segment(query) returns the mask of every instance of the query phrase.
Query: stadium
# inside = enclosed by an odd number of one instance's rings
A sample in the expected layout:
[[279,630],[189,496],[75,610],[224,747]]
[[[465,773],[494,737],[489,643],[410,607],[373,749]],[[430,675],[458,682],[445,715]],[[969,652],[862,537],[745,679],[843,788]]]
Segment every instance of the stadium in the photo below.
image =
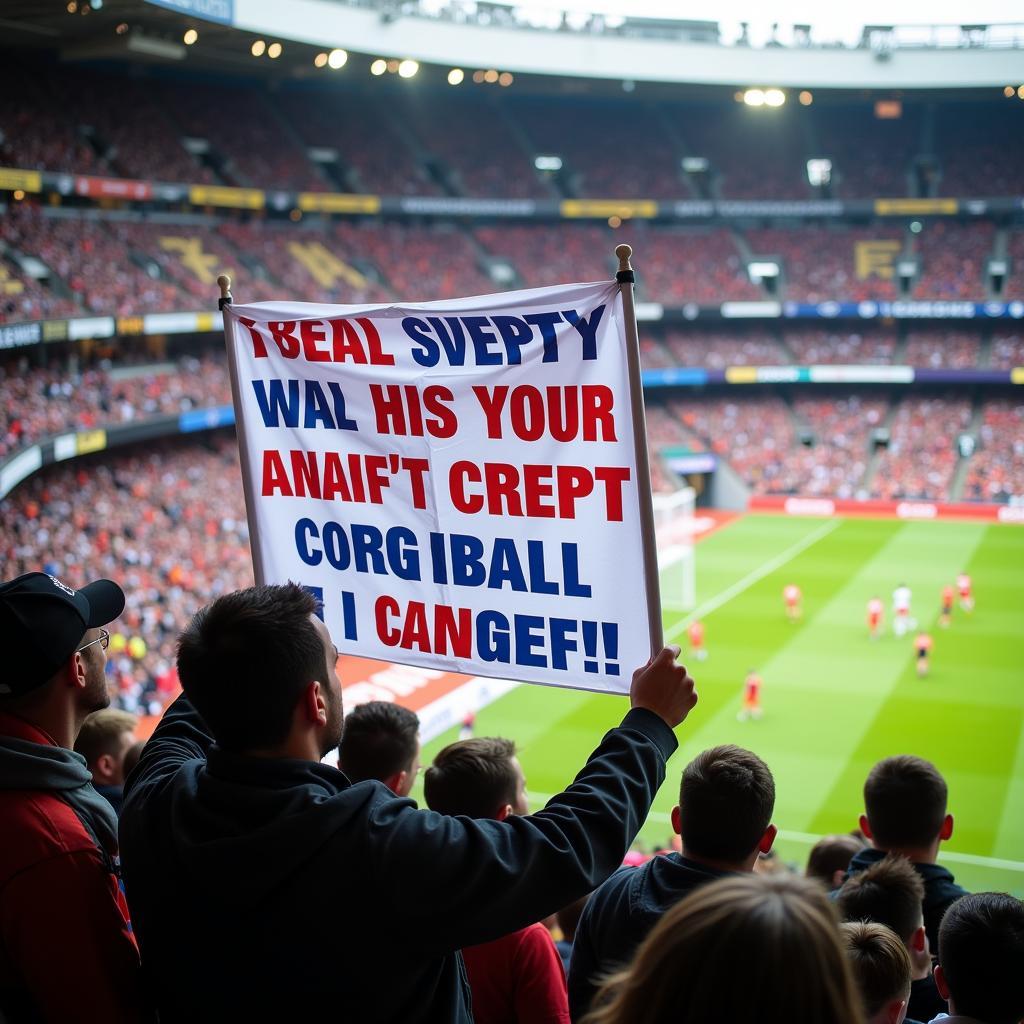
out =
[[[673,847],[679,774],[700,752],[725,743],[751,749],[774,773],[776,838],[763,870],[800,876],[821,839],[858,830],[871,766],[895,755],[916,754],[942,772],[956,824],[937,857],[967,891],[1024,895],[1024,247],[1024,22],[996,2],[948,15],[932,4],[905,18],[881,7],[838,19],[805,4],[781,4],[771,17],[739,2],[683,18],[670,3],[514,3],[509,0],[17,0],[0,12],[0,578],[41,571],[77,589],[104,577],[124,588],[125,606],[108,628],[105,679],[115,707],[138,717],[137,738],[148,739],[182,690],[175,658],[179,636],[200,607],[254,583],[254,559],[218,277],[230,275],[234,305],[299,303],[382,310],[555,287],[616,279],[616,246],[630,245],[664,642],[677,645],[700,693],[627,855],[637,864]],[[396,649],[393,660],[352,655],[332,628],[346,713],[367,701],[394,702],[418,714],[423,767],[458,738],[500,736],[515,741],[533,813],[564,791],[626,709],[624,696],[451,670]],[[0,949],[0,1018],[9,974]],[[594,548],[587,557],[612,565],[618,552]],[[423,773],[409,794],[425,806]]]

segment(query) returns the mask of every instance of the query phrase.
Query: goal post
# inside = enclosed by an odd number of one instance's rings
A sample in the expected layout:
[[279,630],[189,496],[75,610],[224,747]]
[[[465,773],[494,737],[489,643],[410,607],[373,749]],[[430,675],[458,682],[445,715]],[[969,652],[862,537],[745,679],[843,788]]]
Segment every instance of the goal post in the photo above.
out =
[[684,612],[692,610],[696,605],[696,589],[694,548],[695,492],[692,487],[684,486],[673,491],[652,494],[663,610]]

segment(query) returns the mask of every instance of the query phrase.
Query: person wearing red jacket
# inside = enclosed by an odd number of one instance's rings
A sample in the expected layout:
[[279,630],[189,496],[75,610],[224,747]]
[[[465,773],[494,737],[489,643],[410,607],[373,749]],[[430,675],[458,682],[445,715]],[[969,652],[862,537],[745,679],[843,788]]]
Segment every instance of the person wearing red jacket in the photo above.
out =
[[[569,1011],[564,968],[553,939],[543,923],[535,923],[489,942],[463,948],[462,953],[470,985],[474,1024],[569,1024]],[[524,774],[517,758],[514,744],[507,739],[486,737],[460,740],[441,750],[425,774],[424,795],[428,808],[438,813],[504,821],[511,816],[529,814]]]
[[151,1019],[141,996],[140,961],[117,871],[117,822],[112,806],[95,790],[84,757],[71,749],[86,717],[110,703],[104,673],[108,635],[101,627],[119,616],[125,604],[122,589],[110,580],[98,580],[76,591],[54,576],[31,572],[0,586],[0,643],[6,662],[0,681],[0,909],[0,1020],[11,1021],[131,1022]]

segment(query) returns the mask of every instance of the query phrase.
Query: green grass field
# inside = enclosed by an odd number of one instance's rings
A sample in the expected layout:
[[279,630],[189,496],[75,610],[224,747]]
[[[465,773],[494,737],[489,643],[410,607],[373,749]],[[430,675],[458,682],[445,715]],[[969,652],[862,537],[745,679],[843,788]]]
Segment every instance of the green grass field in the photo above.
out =
[[[817,835],[856,827],[865,775],[875,761],[892,753],[915,753],[935,761],[948,781],[956,832],[944,849],[945,863],[968,888],[1024,892],[1024,531],[1016,526],[862,519],[828,520],[749,515],[724,527],[697,545],[697,613],[705,623],[708,660],[689,665],[698,685],[700,703],[677,731],[680,745],[641,838],[650,844],[665,842],[681,769],[697,751],[731,741],[756,751],[772,767],[777,786],[775,821],[781,831],[777,849],[787,861],[802,864]],[[624,698],[523,685],[478,714],[477,735],[500,734],[516,740],[536,806],[565,787],[602,735],[627,710]],[[935,637],[930,677],[917,678],[910,638],[869,640],[864,618],[867,599],[878,593],[889,611],[891,590],[903,580],[914,590],[913,614]],[[977,606],[972,616],[956,610],[949,630],[937,626],[940,589],[964,569],[972,575]],[[743,676],[753,665],[763,675],[763,719],[737,722]],[[667,574],[663,582],[666,637],[681,644],[686,662],[685,626],[693,616],[671,611],[673,584]],[[804,590],[804,616],[796,625],[786,621],[781,592],[791,580]],[[442,735],[424,749],[424,765],[455,733]]]

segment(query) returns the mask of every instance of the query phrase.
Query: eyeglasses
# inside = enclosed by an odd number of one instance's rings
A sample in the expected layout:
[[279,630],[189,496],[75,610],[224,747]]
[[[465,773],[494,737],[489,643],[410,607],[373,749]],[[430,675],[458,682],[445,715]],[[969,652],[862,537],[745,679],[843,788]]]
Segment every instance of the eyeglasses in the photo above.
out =
[[104,629],[100,629],[100,636],[96,639],[85,644],[81,647],[76,649],[76,653],[80,653],[92,645],[99,644],[104,651],[108,648],[110,637],[109,633]]

